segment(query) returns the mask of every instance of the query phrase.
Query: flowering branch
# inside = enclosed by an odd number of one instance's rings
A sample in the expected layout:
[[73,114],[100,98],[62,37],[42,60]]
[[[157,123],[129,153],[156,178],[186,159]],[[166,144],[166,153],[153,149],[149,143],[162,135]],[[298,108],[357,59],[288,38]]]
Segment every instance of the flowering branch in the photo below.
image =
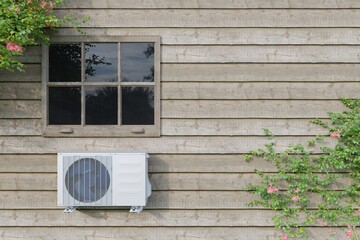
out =
[[63,18],[58,18],[54,13],[54,8],[62,4],[62,0],[43,1],[37,0],[0,0],[0,70],[3,69],[12,71],[17,70],[22,71],[23,65],[18,59],[17,57],[23,54],[26,46],[35,45],[41,43],[46,43],[49,41],[48,32],[49,29],[54,30],[66,22],[71,24],[72,19],[67,16]]
[[[262,180],[262,184],[258,185],[249,184],[247,189],[260,196],[261,199],[250,202],[250,206],[260,205],[275,210],[276,214],[273,219],[276,229],[280,231],[279,239],[283,240],[294,239],[307,239],[307,226],[316,225],[328,227],[329,235],[333,237],[339,234],[333,229],[344,228],[345,232],[344,236],[348,239],[360,239],[355,228],[360,225],[360,146],[360,100],[353,100],[345,99],[341,101],[350,109],[341,113],[329,113],[331,124],[318,119],[313,122],[329,130],[327,137],[336,138],[339,143],[333,148],[325,146],[321,147],[323,154],[315,156],[309,148],[323,139],[327,136],[318,136],[315,140],[309,141],[309,147],[300,144],[289,146],[283,154],[276,152],[272,134],[269,130],[265,131],[270,141],[266,146],[266,150],[260,149],[245,156],[246,161],[256,156],[268,161],[272,161],[278,169],[277,173],[271,174],[265,174],[260,171],[256,171]],[[336,181],[345,179],[344,183],[341,189],[336,189]]]

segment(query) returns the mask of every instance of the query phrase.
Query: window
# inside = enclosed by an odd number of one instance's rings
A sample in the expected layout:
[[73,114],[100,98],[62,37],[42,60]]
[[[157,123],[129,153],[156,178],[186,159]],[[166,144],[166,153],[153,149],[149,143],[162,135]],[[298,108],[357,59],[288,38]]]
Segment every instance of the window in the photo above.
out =
[[122,37],[116,36],[100,37],[78,36],[64,36],[56,38],[49,46],[43,46],[43,94],[44,98],[43,105],[43,136],[83,137],[156,136],[160,136],[160,38],[151,36],[145,37]]

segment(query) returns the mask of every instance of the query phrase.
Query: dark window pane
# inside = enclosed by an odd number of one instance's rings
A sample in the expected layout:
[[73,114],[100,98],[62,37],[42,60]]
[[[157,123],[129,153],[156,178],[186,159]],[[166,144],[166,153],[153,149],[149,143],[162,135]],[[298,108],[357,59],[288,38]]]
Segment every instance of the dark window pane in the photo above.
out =
[[122,82],[154,82],[154,43],[121,43],[121,62]]
[[90,43],[85,45],[85,81],[92,82],[118,82],[118,43]]
[[49,82],[81,82],[81,44],[51,44],[49,47]]
[[122,125],[154,125],[154,87],[123,87],[122,90]]
[[77,125],[81,124],[81,87],[49,87],[49,125]]
[[86,97],[85,114],[85,124],[90,125],[117,125],[118,121],[118,94],[117,87],[86,87],[85,90]]

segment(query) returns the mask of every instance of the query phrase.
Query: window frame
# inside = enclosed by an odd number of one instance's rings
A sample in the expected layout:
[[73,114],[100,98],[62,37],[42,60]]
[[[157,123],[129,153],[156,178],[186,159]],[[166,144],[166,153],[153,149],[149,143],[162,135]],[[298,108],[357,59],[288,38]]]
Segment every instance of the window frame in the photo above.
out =
[[[81,65],[81,82],[49,82],[49,45],[42,45],[42,111],[43,137],[160,137],[160,57],[160,36],[53,36],[49,44],[81,43],[82,49],[85,43],[118,43],[118,82],[85,82],[84,79],[84,53],[82,53]],[[84,118],[85,120],[85,86],[110,86],[112,85],[118,87],[118,116],[120,122],[122,104],[121,99],[121,87],[154,87],[154,125],[85,125]],[[154,43],[154,82],[121,82],[121,43]],[[48,87],[54,87],[81,86],[81,125],[49,125],[49,115],[48,104],[49,100]]]

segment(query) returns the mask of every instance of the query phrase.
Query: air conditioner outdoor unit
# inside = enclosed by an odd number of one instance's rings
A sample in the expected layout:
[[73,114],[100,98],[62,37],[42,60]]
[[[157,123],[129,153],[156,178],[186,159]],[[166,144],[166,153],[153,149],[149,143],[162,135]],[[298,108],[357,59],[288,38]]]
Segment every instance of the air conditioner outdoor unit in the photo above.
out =
[[148,153],[58,153],[58,206],[62,206],[66,207],[65,212],[71,212],[78,207],[85,206],[131,206],[130,212],[141,212],[151,194],[151,185],[148,178]]

